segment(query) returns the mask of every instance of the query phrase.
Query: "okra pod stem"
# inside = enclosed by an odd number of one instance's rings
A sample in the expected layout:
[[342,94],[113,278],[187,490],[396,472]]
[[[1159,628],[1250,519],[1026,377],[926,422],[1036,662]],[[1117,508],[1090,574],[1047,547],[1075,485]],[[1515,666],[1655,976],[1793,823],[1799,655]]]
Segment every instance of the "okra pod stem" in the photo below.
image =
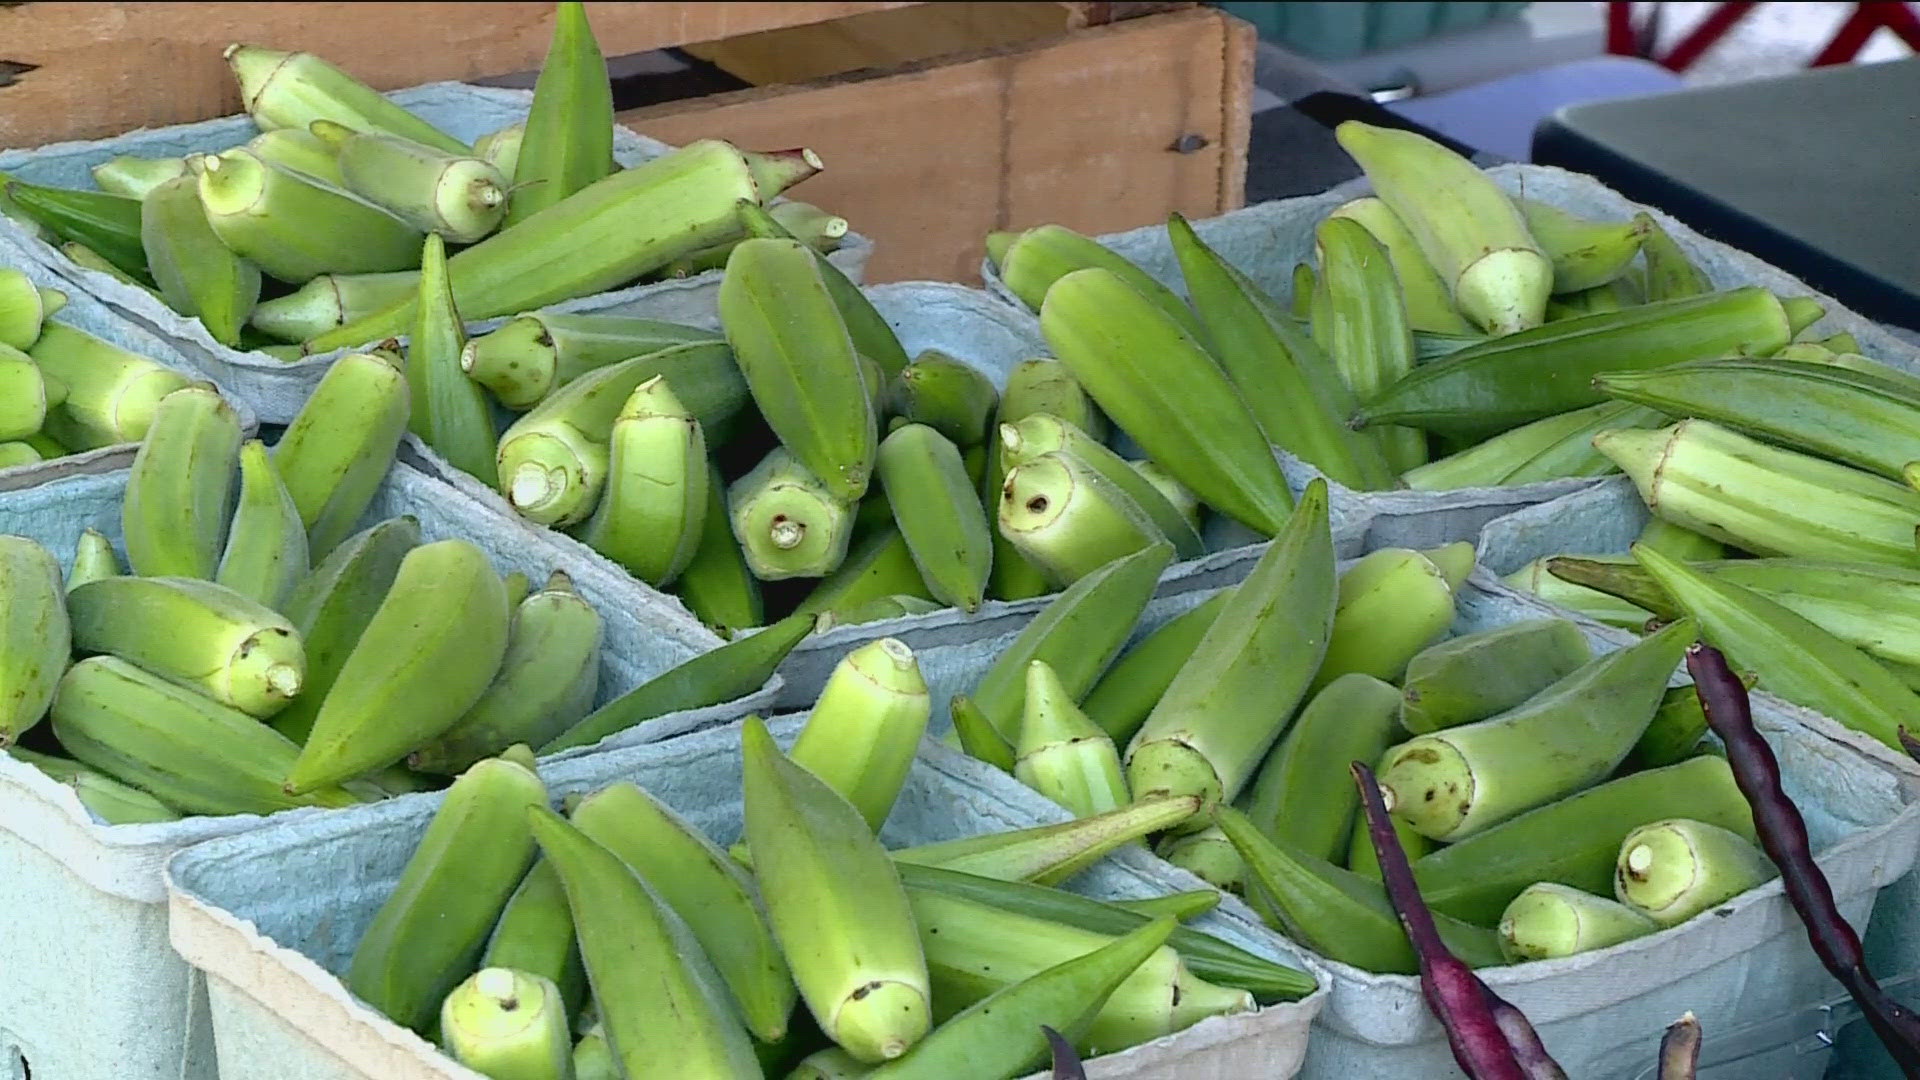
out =
[[472,149],[475,156],[495,166],[504,176],[513,177],[516,173],[517,163],[525,136],[525,123],[520,123],[501,128],[482,136],[473,143]]
[[331,119],[357,130],[389,132],[453,153],[464,153],[469,148],[321,57],[307,52],[283,52],[235,42],[223,54],[237,81],[244,106],[262,131],[284,128],[305,129],[315,119]]
[[475,243],[496,229],[506,214],[510,181],[488,162],[470,156],[450,154],[399,136],[356,132],[337,124],[315,120],[311,132],[335,148],[345,189],[418,229],[439,234],[452,243]]
[[822,577],[836,569],[845,558],[852,529],[852,506],[840,500],[784,448],[774,450],[758,467],[728,487],[728,507],[733,531],[755,576],[764,581],[795,577]]

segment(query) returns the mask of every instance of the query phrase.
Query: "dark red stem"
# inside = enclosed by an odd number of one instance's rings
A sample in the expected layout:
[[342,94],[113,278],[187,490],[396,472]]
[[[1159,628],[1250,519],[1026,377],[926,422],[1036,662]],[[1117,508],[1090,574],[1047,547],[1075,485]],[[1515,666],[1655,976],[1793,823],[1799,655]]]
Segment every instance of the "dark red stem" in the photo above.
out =
[[1083,1065],[1073,1046],[1057,1030],[1043,1024],[1041,1028],[1052,1049],[1052,1080],[1087,1080]]
[[1374,775],[1368,766],[1356,760],[1350,767],[1359,790],[1369,835],[1375,848],[1386,892],[1419,959],[1423,992],[1431,1010],[1444,1026],[1456,1061],[1472,1080],[1533,1080],[1523,1068],[1488,1003],[1491,992],[1466,965],[1448,951],[1421,896],[1409,864],[1395,834]]
[[1897,1064],[1908,1078],[1920,1078],[1920,1018],[1890,998],[1879,986],[1868,969],[1858,935],[1839,912],[1828,881],[1815,862],[1802,814],[1784,792],[1777,758],[1753,725],[1747,689],[1717,650],[1698,641],[1687,649],[1687,665],[1711,729],[1722,739],[1735,780],[1750,806],[1762,848],[1780,871],[1786,894],[1806,928],[1811,946],[1829,972],[1847,989]]

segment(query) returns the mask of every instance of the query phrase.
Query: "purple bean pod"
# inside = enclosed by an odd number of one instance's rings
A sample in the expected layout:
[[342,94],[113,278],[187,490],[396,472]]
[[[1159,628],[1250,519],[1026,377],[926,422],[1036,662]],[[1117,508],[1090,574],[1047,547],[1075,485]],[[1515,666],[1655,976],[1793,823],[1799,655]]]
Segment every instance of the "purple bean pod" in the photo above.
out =
[[1074,1047],[1057,1031],[1046,1024],[1040,1027],[1052,1048],[1052,1080],[1087,1080],[1084,1067]]
[[1667,1028],[1660,1043],[1658,1080],[1695,1080],[1702,1033],[1697,1019],[1690,1010]]
[[[1358,786],[1369,835],[1375,848],[1386,892],[1418,957],[1423,993],[1431,1009],[1445,1029],[1456,1061],[1472,1080],[1535,1080],[1522,1066],[1488,1001],[1498,997],[1475,976],[1469,967],[1448,951],[1419,892],[1409,864],[1395,834],[1372,770],[1357,760],[1349,766]],[[1532,1028],[1519,1016],[1529,1034]]]
[[1517,1007],[1499,996],[1482,982],[1481,986],[1483,997],[1509,1047],[1529,1080],[1568,1080],[1568,1076],[1546,1049],[1529,1021]]
[[1829,972],[1847,989],[1896,1063],[1908,1078],[1920,1078],[1920,1018],[1885,994],[1868,969],[1858,935],[1839,912],[1828,881],[1815,862],[1802,815],[1783,790],[1777,758],[1752,723],[1747,690],[1718,650],[1697,642],[1688,648],[1686,662],[1711,729],[1723,740],[1734,779],[1751,807],[1760,844],[1781,874],[1785,893],[1806,927],[1811,946]]

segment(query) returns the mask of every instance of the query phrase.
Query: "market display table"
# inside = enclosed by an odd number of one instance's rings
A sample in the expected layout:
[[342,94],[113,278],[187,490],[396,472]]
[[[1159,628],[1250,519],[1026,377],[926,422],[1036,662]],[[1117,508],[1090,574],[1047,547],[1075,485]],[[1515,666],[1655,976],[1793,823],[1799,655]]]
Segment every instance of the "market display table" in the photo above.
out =
[[1823,68],[1781,78],[1566,108],[1539,126],[1533,142],[1533,160],[1590,174],[1631,198],[1661,208],[1703,233],[1761,257],[1872,318],[1920,332],[1920,58],[1871,65]]

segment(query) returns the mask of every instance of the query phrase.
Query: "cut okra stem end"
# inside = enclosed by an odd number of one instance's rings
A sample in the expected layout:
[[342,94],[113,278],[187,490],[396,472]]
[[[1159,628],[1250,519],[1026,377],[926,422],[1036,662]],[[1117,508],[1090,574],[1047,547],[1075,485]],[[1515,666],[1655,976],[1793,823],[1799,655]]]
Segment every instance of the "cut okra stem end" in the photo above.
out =
[[768,535],[769,542],[776,548],[782,550],[792,550],[799,547],[805,541],[807,529],[804,524],[782,515],[776,515],[769,526]]
[[1628,868],[1640,880],[1645,880],[1647,872],[1652,866],[1654,859],[1653,853],[1649,847],[1643,844],[1635,847],[1628,855]]
[[556,487],[554,471],[535,463],[529,462],[523,464],[516,469],[509,484],[508,499],[518,511],[540,510],[554,496]]
[[489,967],[479,972],[475,979],[475,988],[481,995],[493,999],[502,1011],[512,1011],[518,1008],[516,989],[516,980],[513,972],[507,968]]

